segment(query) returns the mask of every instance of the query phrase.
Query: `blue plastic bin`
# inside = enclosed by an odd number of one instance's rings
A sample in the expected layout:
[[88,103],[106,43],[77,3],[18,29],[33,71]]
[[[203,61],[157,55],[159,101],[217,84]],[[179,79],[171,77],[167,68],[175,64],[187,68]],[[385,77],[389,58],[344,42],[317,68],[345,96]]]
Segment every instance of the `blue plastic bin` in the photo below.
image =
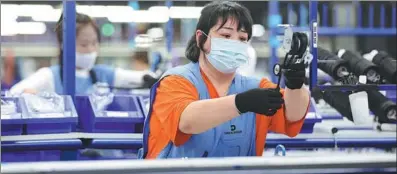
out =
[[115,95],[112,102],[107,107],[104,111],[95,111],[91,97],[87,96],[76,96],[76,108],[79,116],[79,124],[78,128],[83,132],[111,133],[142,133],[143,127],[144,117],[136,96],[126,95]]
[[[29,112],[27,109],[27,114],[23,114],[22,116],[24,119],[26,126],[26,134],[43,134],[64,133],[68,133],[74,131],[78,122],[78,117],[72,100],[70,96],[62,96],[64,100],[65,108],[65,112],[57,113],[54,112],[48,113]],[[24,100],[24,102],[26,108],[26,103]]]
[[2,136],[13,135],[21,135],[24,121],[22,118],[22,103],[20,98],[3,98],[2,96],[2,100],[7,101],[11,101],[15,103],[16,105],[16,113],[12,114],[1,114],[1,134]]

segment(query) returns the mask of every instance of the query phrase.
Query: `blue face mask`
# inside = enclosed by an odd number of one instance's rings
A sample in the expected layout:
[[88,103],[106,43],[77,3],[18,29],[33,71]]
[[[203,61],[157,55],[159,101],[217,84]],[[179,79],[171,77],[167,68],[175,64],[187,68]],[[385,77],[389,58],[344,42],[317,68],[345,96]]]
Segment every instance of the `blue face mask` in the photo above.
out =
[[217,38],[210,37],[211,41],[211,47],[210,52],[206,55],[208,60],[211,64],[213,66],[219,71],[226,74],[229,73],[235,73],[238,68],[247,63],[248,59],[248,44],[243,42],[229,39]]

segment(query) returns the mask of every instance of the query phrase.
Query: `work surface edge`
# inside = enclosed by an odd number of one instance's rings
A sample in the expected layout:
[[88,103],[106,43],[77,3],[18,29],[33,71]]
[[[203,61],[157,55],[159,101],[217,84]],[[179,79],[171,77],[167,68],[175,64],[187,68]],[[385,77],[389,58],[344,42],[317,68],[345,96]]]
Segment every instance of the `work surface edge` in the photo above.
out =
[[396,161],[395,154],[376,154],[369,156],[361,154],[354,154],[343,156],[337,155],[323,156],[297,157],[249,157],[210,158],[182,159],[152,160],[117,160],[113,161],[109,160],[99,161],[86,161],[50,162],[11,163],[6,163],[2,164],[1,173],[43,173],[47,172],[51,173],[64,172],[71,172],[82,171],[86,172],[99,171],[130,171],[151,172],[160,171],[164,172],[171,171],[226,170],[258,169],[295,168],[335,168],[380,167],[378,168],[396,167]]
[[[142,139],[142,133],[92,133],[72,132],[74,133],[54,134],[47,134],[27,135],[5,136],[1,136],[1,142],[8,141],[23,141],[44,140],[48,140],[71,139]],[[333,135],[334,134],[318,133],[306,134],[302,133],[293,138],[300,139],[326,139],[335,138],[347,139],[358,138],[369,139],[392,138],[396,138],[397,132],[387,132],[365,131],[339,131],[337,134]],[[289,139],[291,138],[285,135],[272,133],[268,133],[267,139]]]

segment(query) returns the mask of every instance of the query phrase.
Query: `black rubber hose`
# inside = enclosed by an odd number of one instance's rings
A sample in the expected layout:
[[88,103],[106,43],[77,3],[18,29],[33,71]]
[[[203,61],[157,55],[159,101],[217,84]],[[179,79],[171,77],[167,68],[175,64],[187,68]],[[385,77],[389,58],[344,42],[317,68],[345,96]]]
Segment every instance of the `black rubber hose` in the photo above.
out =
[[378,69],[376,65],[368,60],[363,58],[359,55],[348,50],[338,50],[338,53],[344,53],[338,56],[340,57],[348,62],[350,68],[354,75],[358,76],[362,75],[366,75],[367,77],[367,82],[370,83],[379,83],[380,79],[380,74],[378,73]]
[[336,55],[329,51],[319,47],[318,50],[318,61],[318,68],[319,68],[323,71],[329,75],[333,78],[337,80],[345,76],[344,72],[350,72],[350,70],[347,61],[340,58]]
[[353,118],[350,105],[349,97],[349,93],[340,91],[324,91],[323,94],[323,98],[325,102],[326,102],[336,110],[344,117],[353,122],[354,121]]
[[396,121],[396,113],[397,107],[395,103],[390,100],[385,96],[378,91],[374,90],[367,90],[368,98],[369,109],[374,113],[377,118],[378,123],[390,123],[394,121]]
[[382,51],[381,51],[377,53],[372,60],[373,63],[379,67],[379,72],[381,76],[385,78],[388,82],[395,84],[397,84],[397,69],[396,60],[388,55],[386,52]]

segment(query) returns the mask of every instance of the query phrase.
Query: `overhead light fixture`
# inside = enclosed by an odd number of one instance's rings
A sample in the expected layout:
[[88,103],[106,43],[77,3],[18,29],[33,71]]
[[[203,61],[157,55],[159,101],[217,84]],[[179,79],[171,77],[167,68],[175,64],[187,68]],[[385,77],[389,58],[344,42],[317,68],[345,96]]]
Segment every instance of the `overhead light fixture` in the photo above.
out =
[[169,13],[169,17],[171,18],[186,19],[196,19],[200,17],[201,16],[201,12],[204,7],[185,6],[173,6],[169,8],[170,7],[164,6],[153,6],[148,9],[150,11],[155,11],[163,13]]
[[8,22],[4,24],[6,25],[1,24],[1,35],[4,36],[11,36],[19,34],[24,35],[41,35],[45,33],[47,29],[46,25],[42,22]]
[[33,16],[39,12],[40,13],[52,14],[51,13],[53,9],[54,11],[54,8],[50,5],[31,5],[25,4],[27,5],[20,5],[16,8],[12,10],[16,10],[18,14],[18,16],[29,17]]
[[0,9],[1,15],[1,22],[6,21],[15,21],[18,17],[18,12],[17,10],[19,6],[14,4],[1,4],[1,11]]
[[12,36],[18,34],[17,32],[18,31],[14,29],[17,28],[17,22],[13,21],[5,21],[1,20],[1,36]]
[[164,23],[168,21],[169,20],[169,16],[168,14],[154,11],[146,10],[135,10],[130,14],[121,14],[108,16],[108,20],[111,22],[116,23],[127,23],[131,22],[142,23]]
[[203,8],[204,7],[192,7],[178,6],[174,6],[170,8],[170,16],[171,18],[188,19],[197,19],[201,16],[201,12]]
[[36,21],[37,22],[57,22],[59,19],[62,13],[62,9],[54,9],[50,12],[38,12],[33,15],[32,16],[32,20]]
[[16,28],[14,29],[18,31],[18,34],[29,35],[41,35],[45,33],[47,28],[46,29],[46,25],[42,22],[18,22],[17,25],[18,28]]
[[85,14],[91,17],[98,18],[103,17],[107,17],[108,13],[107,9],[108,10],[107,6],[97,5],[77,5],[76,7],[76,11],[79,13]]
[[[174,6],[170,7],[162,6],[153,6],[146,10],[135,10],[130,6],[114,6],[92,5],[77,5],[75,10],[79,13],[85,14],[91,17],[96,18],[108,18],[109,21],[115,23],[126,23],[130,22],[143,23],[163,23],[167,22],[171,18],[188,19],[195,18],[199,18],[201,14],[203,7],[183,6]],[[18,16],[31,17],[34,21],[39,22],[54,22],[58,21],[60,16],[62,12],[62,9],[55,9],[50,5],[30,5],[26,4],[22,5],[12,4],[1,4],[1,21],[6,20],[15,21]]]

